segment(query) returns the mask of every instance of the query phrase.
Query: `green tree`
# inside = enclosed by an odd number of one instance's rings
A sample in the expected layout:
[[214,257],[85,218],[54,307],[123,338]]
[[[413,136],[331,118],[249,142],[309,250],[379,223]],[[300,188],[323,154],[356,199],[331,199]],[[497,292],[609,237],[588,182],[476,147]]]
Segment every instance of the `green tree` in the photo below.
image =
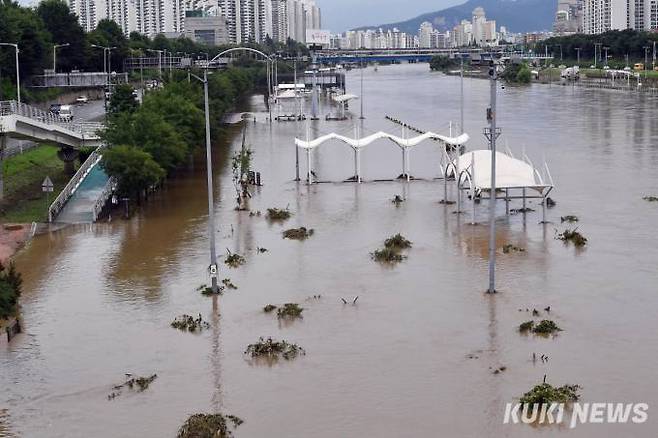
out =
[[108,112],[111,116],[120,113],[132,113],[139,108],[139,104],[133,93],[134,91],[131,85],[127,84],[123,84],[116,87],[115,88],[109,103]]
[[110,54],[110,63],[109,67],[110,71],[119,71],[123,70],[123,63],[125,59],[129,54],[129,49],[128,42],[121,29],[116,22],[108,19],[104,19],[99,21],[95,30],[87,34],[87,39],[88,43],[86,55],[88,62],[88,70],[103,71],[103,56],[104,50],[92,47],[94,45],[114,48]]
[[531,81],[531,72],[527,66],[527,65],[523,64],[516,74],[516,79],[515,79],[517,83],[526,84],[530,83]]
[[155,162],[150,154],[132,146],[124,146],[112,147],[104,153],[101,164],[108,175],[116,177],[119,182],[118,190],[120,194],[141,201],[141,195],[145,190],[158,183],[165,175],[165,171]]
[[52,42],[58,44],[70,44],[66,47],[59,48],[57,52],[57,70],[67,72],[73,69],[83,68],[86,62],[85,57],[85,35],[84,31],[78,22],[77,16],[71,12],[67,4],[61,0],[42,0],[38,6],[36,12],[43,22],[47,30],[51,35]]
[[[51,42],[50,37],[41,19],[33,9],[19,7],[19,5],[8,0],[0,0],[0,41],[5,42],[17,43],[20,50],[20,73],[22,79],[42,72]],[[9,78],[15,84],[15,54],[13,48],[4,46],[0,50],[0,77]]]

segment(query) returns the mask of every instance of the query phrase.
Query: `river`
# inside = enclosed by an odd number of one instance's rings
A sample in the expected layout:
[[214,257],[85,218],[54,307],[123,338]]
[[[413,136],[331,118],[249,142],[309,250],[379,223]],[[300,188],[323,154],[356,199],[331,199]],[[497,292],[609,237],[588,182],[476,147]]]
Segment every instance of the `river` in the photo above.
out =
[[[501,87],[498,92],[499,144],[519,154],[524,150],[537,166],[547,160],[555,182],[556,207],[548,210],[549,225],[539,225],[541,208],[533,201],[534,214],[505,216],[503,202],[498,207],[498,240],[526,247],[525,253],[498,256],[498,295],[487,295],[487,203],[477,206],[477,226],[468,225],[470,215],[453,215],[454,206],[442,206],[443,182],[431,179],[439,175],[439,147],[432,141],[415,149],[411,157],[412,174],[424,180],[306,185],[294,182],[294,135],[306,136],[305,123],[247,123],[247,141],[254,151],[254,167],[263,174],[264,186],[255,190],[249,206],[255,211],[288,206],[294,214],[285,224],[271,224],[263,217],[235,211],[235,190],[231,182],[230,155],[240,144],[239,127],[214,147],[218,249],[242,253],[248,262],[235,270],[221,264],[220,278],[229,278],[239,287],[216,299],[201,296],[194,288],[208,280],[207,206],[203,160],[194,163],[166,184],[132,220],[74,226],[36,237],[15,259],[24,276],[22,310],[25,332],[8,345],[0,342],[0,420],[14,437],[171,437],[191,413],[217,411],[237,415],[246,422],[235,432],[238,437],[528,437],[658,436],[658,387],[654,365],[658,357],[656,329],[658,269],[657,205],[641,198],[658,194],[658,122],[655,96],[544,85]],[[450,121],[459,121],[459,78],[429,72],[427,64],[372,67],[365,71],[365,121],[311,122],[308,132],[314,136],[334,131],[348,135],[380,131],[402,132],[384,118],[385,113],[424,129],[448,133]],[[640,425],[581,425],[576,428],[503,425],[504,408],[545,377],[550,384],[581,384],[583,402],[649,402],[649,421]],[[469,149],[483,147],[490,84],[480,79],[465,80],[465,127],[471,138]],[[270,366],[248,362],[242,352],[262,335],[299,343],[307,355]],[[396,177],[401,171],[400,150],[383,140],[361,154],[364,180]],[[352,150],[337,144],[320,148],[313,160],[320,181],[337,181],[353,175]],[[397,231],[415,242],[407,260],[394,267],[381,266],[368,255]],[[532,318],[526,310],[547,308],[563,331],[551,339],[519,335],[517,325]],[[578,215],[580,230],[590,241],[579,251],[554,239],[561,215]],[[303,320],[285,324],[262,312],[263,305],[298,301],[305,308]],[[145,392],[126,391],[109,401],[112,386],[124,382],[124,373],[159,376]],[[201,314],[212,326],[199,334],[182,333],[168,325],[182,313]],[[283,240],[281,230],[295,226],[313,227],[315,234],[304,242]],[[348,90],[360,95],[359,70],[348,73]],[[264,111],[262,96],[251,100],[253,111]],[[397,193],[408,199],[397,208],[390,200]],[[532,352],[550,359],[532,362]],[[358,100],[350,109],[358,117]]]

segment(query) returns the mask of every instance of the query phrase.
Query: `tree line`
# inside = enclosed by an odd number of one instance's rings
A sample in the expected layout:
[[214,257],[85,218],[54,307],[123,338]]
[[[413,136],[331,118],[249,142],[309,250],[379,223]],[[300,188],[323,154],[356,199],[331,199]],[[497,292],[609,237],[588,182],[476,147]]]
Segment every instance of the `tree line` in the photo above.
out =
[[[188,82],[185,72],[174,72],[173,77],[160,89],[148,92],[140,106],[136,100],[131,85],[121,85],[116,87],[109,104],[108,124],[102,135],[109,148],[104,154],[102,165],[108,175],[116,177],[119,181],[118,194],[141,202],[143,194],[159,183],[189,159],[190,155],[205,143],[205,121],[202,83],[196,81]],[[241,66],[233,66],[224,71],[214,73],[208,76],[211,126],[218,127],[225,113],[235,105],[236,100],[266,80],[264,67],[257,63],[245,63]]]
[[[64,0],[42,0],[36,8],[24,7],[10,0],[0,0],[0,42],[17,43],[20,49],[20,75],[25,84],[30,76],[42,74],[44,69],[53,67],[53,45],[58,44],[69,44],[57,49],[57,72],[68,72],[72,70],[89,71],[103,71],[103,50],[93,46],[116,47],[111,53],[111,69],[118,72],[123,71],[123,64],[126,57],[139,56],[156,56],[147,50],[166,50],[170,53],[207,54],[211,58],[230,46],[218,47],[201,44],[186,38],[170,39],[161,34],[152,39],[135,32],[126,37],[116,22],[107,19],[99,21],[97,28],[87,34],[80,25],[77,16],[72,13]],[[15,95],[15,55],[12,47],[1,46],[0,51],[0,99]],[[268,53],[278,53],[283,56],[308,55],[308,49],[302,44],[289,39],[285,44],[274,42],[268,36],[264,45],[246,44]]]
[[654,42],[658,42],[658,34],[634,30],[615,30],[595,35],[578,34],[567,36],[553,37],[537,43],[533,49],[538,53],[546,53],[553,54],[554,59],[560,59],[560,51],[563,59],[577,60],[578,54],[577,48],[580,49],[580,58],[582,63],[593,64],[595,49],[595,44],[600,45],[601,51],[596,49],[598,59],[603,59],[605,55],[605,48],[607,47],[608,55],[613,61],[622,62],[628,54],[630,60],[645,62],[645,47],[647,47],[649,63],[651,62]]

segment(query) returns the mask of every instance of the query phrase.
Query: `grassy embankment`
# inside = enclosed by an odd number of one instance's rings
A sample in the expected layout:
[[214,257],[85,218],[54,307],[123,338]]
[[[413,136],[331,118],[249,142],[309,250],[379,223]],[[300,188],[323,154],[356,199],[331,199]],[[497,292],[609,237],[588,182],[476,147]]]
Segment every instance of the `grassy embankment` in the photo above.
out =
[[49,202],[52,202],[57,195],[69,180],[64,171],[64,164],[57,156],[58,147],[45,145],[7,159],[2,162],[4,173],[4,200],[0,205],[0,223],[16,223],[43,222],[47,220],[47,195],[41,190],[41,185],[45,177],[49,176],[55,186],[53,192],[48,195]]

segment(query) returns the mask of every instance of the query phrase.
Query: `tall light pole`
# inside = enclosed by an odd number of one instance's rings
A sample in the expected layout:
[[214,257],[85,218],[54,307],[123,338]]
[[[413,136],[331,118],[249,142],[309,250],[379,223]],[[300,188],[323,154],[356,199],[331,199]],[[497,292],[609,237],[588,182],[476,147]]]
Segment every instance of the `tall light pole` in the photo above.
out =
[[489,284],[488,293],[495,293],[495,268],[496,246],[496,226],[495,222],[496,192],[496,140],[499,134],[497,131],[496,122],[497,72],[495,62],[492,60],[489,72],[490,80],[490,98],[491,102],[487,114],[487,118],[490,125],[488,129],[485,129],[485,135],[489,141],[491,154],[491,171],[489,217],[490,227],[489,250]]
[[576,47],[575,49],[577,52],[577,65],[580,66],[580,53],[581,49],[580,47]]
[[644,46],[645,55],[644,66],[644,70],[645,80],[647,76],[648,58],[648,52],[649,48],[648,46]]
[[214,294],[219,293],[218,280],[218,272],[216,252],[215,231],[215,219],[214,204],[213,183],[212,162],[209,105],[208,82],[208,65],[206,64],[203,78],[191,73],[191,76],[203,83],[204,89],[205,132],[206,134],[206,145],[207,177],[208,207],[209,220],[208,224],[210,244],[210,262],[209,269],[211,276],[211,289]]
[[4,43],[0,42],[0,46],[10,46],[15,48],[15,55],[16,73],[17,95],[17,101],[20,105],[21,102],[20,81],[19,53],[20,51],[18,45],[19,44],[9,43]]
[[114,47],[109,47],[93,44],[92,43],[91,47],[103,49],[103,54],[104,72],[106,76],[106,85],[109,85],[110,81],[111,63],[111,50],[117,49]]
[[70,43],[65,43],[63,44],[54,44],[53,47],[53,73],[56,73],[56,50],[59,48],[70,46]]

